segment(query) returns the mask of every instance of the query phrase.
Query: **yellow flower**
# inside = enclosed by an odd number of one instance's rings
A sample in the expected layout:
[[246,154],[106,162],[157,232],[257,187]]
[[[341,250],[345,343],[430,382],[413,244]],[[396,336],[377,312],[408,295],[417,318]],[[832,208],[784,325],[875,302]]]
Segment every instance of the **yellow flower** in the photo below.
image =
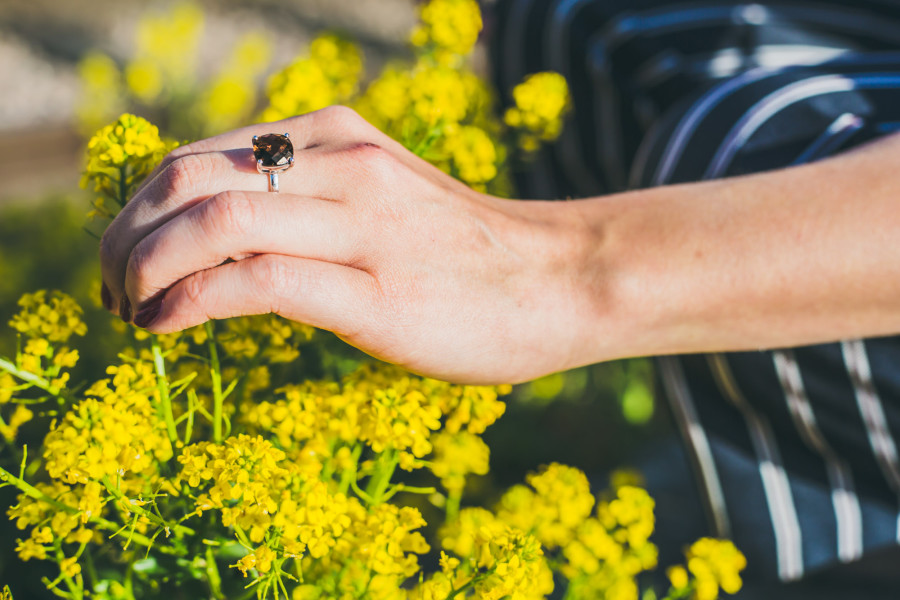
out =
[[60,571],[67,577],[74,577],[81,572],[81,566],[77,562],[77,557],[64,558],[60,563]]
[[533,533],[548,549],[567,544],[572,539],[575,530],[589,515],[594,505],[594,498],[591,494],[586,476],[577,469],[556,463],[544,467],[539,473],[532,473],[527,478],[528,483],[534,488],[534,493],[523,486],[514,486],[501,500],[497,515],[500,519],[524,531]]
[[15,389],[18,385],[15,379],[9,374],[5,372],[0,372],[0,405],[8,403],[12,398],[15,392]]
[[276,531],[285,554],[299,556],[306,552],[317,558],[324,556],[350,523],[348,499],[342,494],[332,494],[324,482],[316,480],[309,481],[284,453],[262,438],[242,434],[218,444],[204,442],[186,447],[178,459],[182,466],[181,477],[190,487],[204,490],[196,499],[197,512],[218,510],[224,527],[236,526],[247,532],[249,539],[256,543],[262,542],[270,531]]
[[[86,543],[93,539],[93,531],[87,529],[83,515],[60,511],[54,506],[21,493],[16,502],[7,512],[10,519],[16,521],[16,527],[21,530],[33,526],[30,537],[26,540],[19,540],[17,551],[24,560],[31,558],[44,558],[45,554],[44,546],[52,544],[54,540],[58,539],[66,543]],[[57,502],[70,506],[76,506],[82,503],[84,488],[79,486],[71,487],[59,481],[48,483],[39,483],[34,486],[39,492]],[[94,516],[100,516],[99,510]]]
[[433,46],[434,50],[439,53],[439,60],[451,60],[452,55],[466,55],[471,51],[477,41],[482,25],[480,8],[475,0],[431,0],[419,8],[420,25],[413,30],[410,41],[416,46]]
[[172,448],[163,422],[156,417],[157,390],[156,379],[150,364],[139,363],[108,367],[107,372],[113,378],[99,381],[86,392],[87,397],[72,408],[61,421],[53,426],[44,441],[44,454],[47,470],[51,477],[73,484],[133,473],[154,474],[160,461],[167,461],[172,455]]
[[47,558],[47,549],[45,546],[38,544],[30,538],[25,540],[17,540],[16,552],[21,560],[26,561],[33,559],[41,560]]
[[[123,206],[130,197],[133,190],[177,143],[161,139],[157,127],[144,119],[131,114],[122,114],[117,121],[99,130],[89,141],[86,156],[86,166],[80,185],[85,188],[93,183],[93,190]],[[95,203],[95,211],[100,215],[110,217],[115,215],[105,202],[99,206]]]
[[434,455],[431,461],[431,469],[435,476],[441,479],[441,483],[448,492],[461,492],[465,486],[465,479],[469,474],[486,475],[489,469],[489,448],[479,437],[466,431],[462,431],[455,434],[440,432],[433,437]]
[[409,89],[412,114],[427,125],[459,123],[469,111],[469,99],[463,77],[459,71],[447,67],[423,65],[414,70]]
[[521,131],[520,145],[526,150],[534,150],[541,141],[551,141],[558,137],[562,129],[563,119],[570,107],[569,90],[565,79],[556,72],[541,72],[530,75],[513,89],[513,95],[515,106],[508,109],[504,116],[506,124]]
[[676,566],[672,566],[667,569],[666,573],[671,583],[672,587],[676,590],[680,590],[686,588],[689,582],[689,578],[687,570],[683,566],[677,565]]
[[[24,405],[18,405],[6,421],[9,421],[5,424],[0,419],[0,436],[10,442],[15,441],[20,427],[29,421],[34,417],[34,413]],[[0,396],[2,396],[2,390],[0,390]]]
[[[83,311],[73,298],[62,292],[41,290],[30,294],[25,294],[17,301],[21,309],[10,321],[9,325],[18,332],[30,338],[45,338],[50,342],[65,343],[73,335],[85,336],[87,328],[81,318]],[[32,354],[46,354],[48,346],[41,347],[31,345]],[[42,345],[43,341],[34,343]]]
[[362,116],[381,129],[385,131],[391,122],[401,120],[407,113],[410,100],[409,96],[411,79],[409,72],[391,64],[375,80],[371,82],[357,105],[357,109]]
[[464,560],[451,562],[449,558],[442,561],[446,571],[460,565],[465,565],[466,570],[480,573],[475,586],[476,597],[500,599],[509,596],[516,598],[542,598],[553,590],[552,574],[544,558],[540,544],[536,538],[497,520],[490,512],[480,508],[466,508],[461,511],[457,520],[447,525],[441,532],[442,546]]
[[258,573],[266,573],[270,571],[272,566],[273,561],[277,558],[277,555],[272,549],[264,545],[259,547],[253,552],[246,555],[239,560],[236,564],[231,566],[238,568],[243,574],[246,577],[251,569],[255,569]]
[[461,180],[472,186],[483,185],[496,177],[498,156],[494,143],[483,129],[473,126],[460,126],[453,128],[448,128],[448,134],[444,142],[444,146],[450,157],[454,171]]
[[276,120],[313,111],[335,104],[347,102],[356,90],[362,70],[362,56],[355,45],[332,34],[326,34],[313,41],[310,47],[310,55],[299,59],[270,78],[267,91],[270,104],[261,115],[264,121]]
[[692,544],[686,553],[687,559],[687,569],[693,578],[694,594],[696,600],[715,600],[719,594],[719,588],[729,594],[733,594],[740,590],[743,584],[739,574],[746,566],[746,558],[734,545],[731,541],[708,538],[701,538]]

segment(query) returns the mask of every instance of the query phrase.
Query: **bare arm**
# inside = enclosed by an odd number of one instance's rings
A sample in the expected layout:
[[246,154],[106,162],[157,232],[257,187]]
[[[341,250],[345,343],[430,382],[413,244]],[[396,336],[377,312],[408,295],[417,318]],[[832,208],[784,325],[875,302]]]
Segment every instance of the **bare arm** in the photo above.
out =
[[592,280],[608,303],[604,321],[609,335],[596,334],[602,346],[595,358],[707,351],[741,350],[800,345],[856,337],[900,333],[900,159],[900,137],[892,136],[846,154],[807,165],[742,177],[658,188],[575,203],[572,208],[579,211],[596,241],[595,258],[587,258],[585,265],[604,265],[602,274],[588,267]]

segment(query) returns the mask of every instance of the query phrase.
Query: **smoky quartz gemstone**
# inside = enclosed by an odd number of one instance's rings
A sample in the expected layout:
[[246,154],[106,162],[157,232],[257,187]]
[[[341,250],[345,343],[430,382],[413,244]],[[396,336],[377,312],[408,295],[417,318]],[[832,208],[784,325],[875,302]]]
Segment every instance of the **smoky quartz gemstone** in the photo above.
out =
[[262,168],[271,168],[286,167],[289,163],[293,155],[293,146],[291,141],[286,135],[278,134],[265,134],[254,138],[253,143],[253,150],[254,156]]

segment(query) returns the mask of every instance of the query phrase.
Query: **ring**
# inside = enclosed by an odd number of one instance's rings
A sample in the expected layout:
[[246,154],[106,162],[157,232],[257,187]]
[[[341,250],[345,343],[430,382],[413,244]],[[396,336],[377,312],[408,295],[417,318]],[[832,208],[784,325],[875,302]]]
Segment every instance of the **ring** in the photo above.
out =
[[259,136],[253,136],[252,141],[253,153],[256,160],[258,173],[268,174],[268,192],[279,192],[278,173],[292,167],[294,163],[293,152],[293,146],[288,133],[280,134],[271,133]]

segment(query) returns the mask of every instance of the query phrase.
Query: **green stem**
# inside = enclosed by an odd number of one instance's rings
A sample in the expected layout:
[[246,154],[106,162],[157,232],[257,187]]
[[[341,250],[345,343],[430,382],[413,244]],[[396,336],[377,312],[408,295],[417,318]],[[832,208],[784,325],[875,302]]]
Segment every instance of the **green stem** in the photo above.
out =
[[213,550],[211,546],[207,546],[205,555],[206,565],[206,575],[212,597],[216,600],[226,600],[221,588],[221,577],[218,569]]
[[57,549],[56,554],[57,562],[60,566],[60,578],[54,581],[53,586],[61,579],[66,582],[66,585],[70,593],[70,597],[74,600],[82,600],[84,596],[83,581],[79,576],[77,581],[76,581],[62,569],[62,561],[66,558],[60,549]]
[[170,442],[175,443],[178,438],[174,418],[163,356],[156,335],[151,336],[151,346],[157,380],[157,387],[160,395],[161,407]]
[[134,503],[111,484],[108,476],[104,476],[101,481],[104,485],[109,493],[117,500],[125,504],[128,511],[133,512],[147,519],[158,526],[182,535],[194,535],[195,531],[188,527],[182,525],[169,523],[164,519],[153,513]]
[[456,521],[459,513],[462,494],[462,490],[453,490],[448,493],[448,497],[446,503],[446,522],[449,523]]
[[[61,511],[71,514],[81,514],[80,510],[51,498],[30,484],[0,467],[0,481],[13,485],[28,497],[54,507]],[[121,529],[118,524],[98,516],[93,516],[87,521],[99,526],[108,531],[115,533]],[[149,548],[153,543],[150,538],[137,533],[132,536],[133,541]],[[160,547],[161,553],[176,554],[174,549],[167,547]]]
[[373,505],[377,505],[381,504],[385,493],[399,461],[399,456],[397,450],[391,449],[385,451],[379,456],[375,471],[370,478],[366,488],[366,495],[370,497]]
[[416,494],[434,494],[438,490],[432,486],[411,486],[400,483],[388,489],[382,498],[385,503],[396,494],[402,492]]
[[0,358],[0,368],[8,372],[12,375],[38,388],[43,390],[57,398],[68,401],[69,399],[60,388],[51,385],[49,381],[44,378],[29,372],[21,370],[12,363],[4,359]]
[[220,366],[213,323],[210,321],[206,321],[205,326],[210,357],[210,373],[212,381],[212,388],[214,399],[213,424],[213,433],[215,443],[221,443],[222,439],[222,420],[223,398]]
[[193,390],[189,390],[187,395],[189,404],[188,408],[186,429],[185,433],[184,444],[189,445],[193,433],[194,415],[198,403],[197,393]]
[[351,486],[351,483],[355,483],[357,478],[357,469],[359,458],[363,449],[362,444],[357,444],[354,448],[351,454],[352,466],[343,470],[339,487],[340,492],[345,495],[347,494]]
[[495,570],[493,568],[482,574],[477,574],[470,579],[466,584],[450,593],[445,600],[451,600],[460,594],[465,592],[470,589],[479,581],[483,579],[489,575]]

